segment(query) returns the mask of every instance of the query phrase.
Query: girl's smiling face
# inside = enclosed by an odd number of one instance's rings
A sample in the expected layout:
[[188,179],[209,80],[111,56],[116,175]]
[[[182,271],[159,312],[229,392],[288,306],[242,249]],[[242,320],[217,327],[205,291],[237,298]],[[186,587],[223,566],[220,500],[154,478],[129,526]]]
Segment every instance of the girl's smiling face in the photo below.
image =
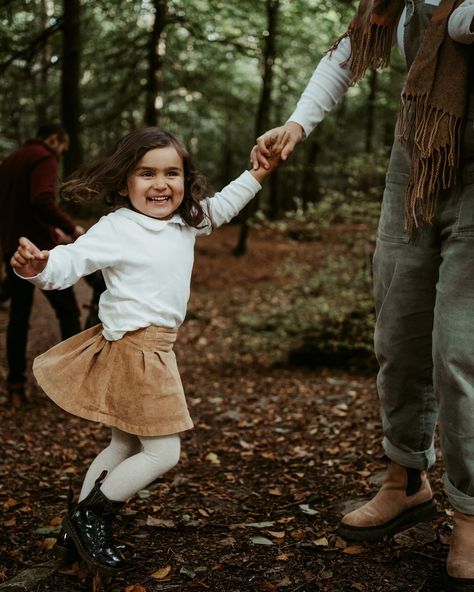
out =
[[127,180],[128,197],[134,209],[143,214],[155,218],[165,220],[170,219],[183,201],[185,189],[183,160],[173,145],[149,150],[139,161]]

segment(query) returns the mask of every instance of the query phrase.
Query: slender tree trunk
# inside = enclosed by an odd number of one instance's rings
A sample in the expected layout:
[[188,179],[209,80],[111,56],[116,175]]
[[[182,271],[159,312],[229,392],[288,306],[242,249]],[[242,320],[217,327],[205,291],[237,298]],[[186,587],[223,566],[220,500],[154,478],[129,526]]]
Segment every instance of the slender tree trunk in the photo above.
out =
[[[264,33],[265,37],[263,52],[263,63],[262,84],[259,102],[257,110],[255,125],[256,136],[258,136],[268,129],[270,117],[272,87],[273,85],[273,68],[276,55],[276,38],[280,0],[265,0],[266,13],[267,17],[267,27]],[[244,209],[242,216],[243,220],[237,244],[233,251],[235,256],[241,256],[245,254],[247,249],[247,241],[249,230],[248,219],[259,209],[259,199],[258,196]]]
[[[41,49],[38,56],[39,69],[32,79],[33,92],[38,99],[35,106],[36,114],[36,123],[38,127],[49,120],[48,113],[49,102],[48,99],[48,68],[51,57],[51,46],[49,40],[46,40],[45,45]],[[46,0],[40,0],[39,5],[41,25],[43,29],[47,29],[49,17]]]
[[160,106],[156,103],[161,89],[161,72],[163,63],[162,54],[162,45],[164,42],[163,34],[168,22],[168,9],[167,0],[153,0],[153,4],[155,12],[155,17],[148,44],[148,66],[147,81],[145,93],[145,125],[154,126],[158,125],[159,120]]
[[68,175],[82,163],[82,151],[80,131],[80,116],[81,112],[80,91],[80,56],[81,38],[80,25],[81,5],[80,0],[63,0],[63,12],[64,16],[63,33],[63,50],[61,92],[61,106],[62,122],[68,132],[70,139],[70,146],[64,157],[64,174]]
[[375,69],[371,69],[369,75],[369,94],[367,100],[367,110],[366,135],[365,150],[367,154],[373,153],[375,125],[376,104],[377,84],[377,72]]

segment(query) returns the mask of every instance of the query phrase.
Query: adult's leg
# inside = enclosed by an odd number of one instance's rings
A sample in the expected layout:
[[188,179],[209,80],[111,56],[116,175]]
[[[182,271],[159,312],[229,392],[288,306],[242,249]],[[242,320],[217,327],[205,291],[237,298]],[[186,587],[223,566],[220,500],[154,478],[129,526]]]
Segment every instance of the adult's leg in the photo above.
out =
[[34,286],[29,282],[18,277],[14,272],[9,262],[10,257],[5,255],[5,260],[10,292],[10,301],[9,318],[6,343],[7,349],[8,374],[7,379],[9,387],[13,387],[23,385],[23,389],[26,379],[26,361],[27,339],[29,327],[29,322],[33,300]]
[[472,314],[472,304],[474,300],[474,276],[472,269],[474,242],[474,164],[470,164],[463,172],[463,183],[451,191],[443,212],[444,222],[444,238],[435,312],[433,340],[434,384],[439,403],[439,424],[441,447],[445,468],[444,480],[447,497],[455,510],[453,535],[447,562],[448,583],[447,589],[474,590],[474,358],[474,318]]
[[68,338],[80,332],[80,312],[74,292],[72,288],[68,288],[63,290],[59,290],[43,291],[54,310],[60,324],[61,334],[63,340]]
[[433,438],[437,414],[437,404],[433,389],[432,332],[440,252],[437,226],[430,226],[412,237],[404,231],[405,190],[408,179],[409,162],[406,152],[396,143],[392,155],[383,202],[374,262],[374,290],[376,313],[375,350],[380,367],[377,380],[384,436],[383,445],[390,462],[385,480],[379,492],[371,501],[343,518],[340,527],[340,533],[344,536],[361,540],[375,540],[392,534],[414,523],[431,518],[435,512],[432,500],[432,493],[424,471],[435,462]]

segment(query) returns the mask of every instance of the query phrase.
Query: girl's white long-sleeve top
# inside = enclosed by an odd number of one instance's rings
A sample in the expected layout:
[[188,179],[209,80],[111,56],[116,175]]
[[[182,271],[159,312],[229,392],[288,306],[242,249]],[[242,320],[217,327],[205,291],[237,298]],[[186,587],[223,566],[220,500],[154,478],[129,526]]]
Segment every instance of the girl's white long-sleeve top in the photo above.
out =
[[72,285],[80,278],[97,270],[102,270],[107,289],[101,296],[99,304],[99,317],[103,325],[103,336],[110,341],[120,339],[124,333],[152,325],[169,328],[177,328],[184,320],[190,292],[190,284],[194,258],[195,237],[200,234],[210,234],[213,228],[231,220],[255,195],[261,188],[260,183],[247,171],[220,191],[201,203],[212,219],[199,229],[190,227],[176,214],[169,220],[158,220],[127,208],[122,208],[103,217],[83,235],[72,244],[58,246],[51,250],[45,269],[35,277],[25,278],[42,289],[63,289]]
[[[349,38],[344,38],[333,52],[324,56],[319,63],[300,98],[294,111],[288,120],[300,124],[307,136],[318,125],[343,96],[349,87],[351,76],[350,68],[342,65],[349,59],[351,52],[350,42]],[[464,44],[472,44],[474,40],[474,34],[470,29],[474,14],[474,0],[464,0],[464,2],[453,11],[448,22],[448,33],[453,40]],[[396,37],[394,41],[404,54],[403,36],[406,17],[406,7],[402,13],[396,31]],[[426,0],[425,4],[438,5],[441,0]]]

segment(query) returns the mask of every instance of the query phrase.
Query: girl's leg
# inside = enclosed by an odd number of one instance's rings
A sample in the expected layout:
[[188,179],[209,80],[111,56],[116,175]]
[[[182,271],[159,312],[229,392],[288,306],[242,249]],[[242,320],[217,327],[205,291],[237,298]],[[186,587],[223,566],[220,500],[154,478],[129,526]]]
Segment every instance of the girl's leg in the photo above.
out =
[[115,501],[125,501],[137,492],[145,487],[172,468],[178,463],[180,455],[180,438],[178,434],[155,437],[137,436],[143,448],[141,452],[124,460],[109,473],[100,488],[103,494],[108,498]]
[[110,473],[127,458],[132,456],[141,450],[142,445],[137,436],[126,433],[113,426],[110,444],[103,451],[99,453],[90,466],[84,480],[80,494],[79,501],[84,500],[93,488],[96,481],[104,470]]

